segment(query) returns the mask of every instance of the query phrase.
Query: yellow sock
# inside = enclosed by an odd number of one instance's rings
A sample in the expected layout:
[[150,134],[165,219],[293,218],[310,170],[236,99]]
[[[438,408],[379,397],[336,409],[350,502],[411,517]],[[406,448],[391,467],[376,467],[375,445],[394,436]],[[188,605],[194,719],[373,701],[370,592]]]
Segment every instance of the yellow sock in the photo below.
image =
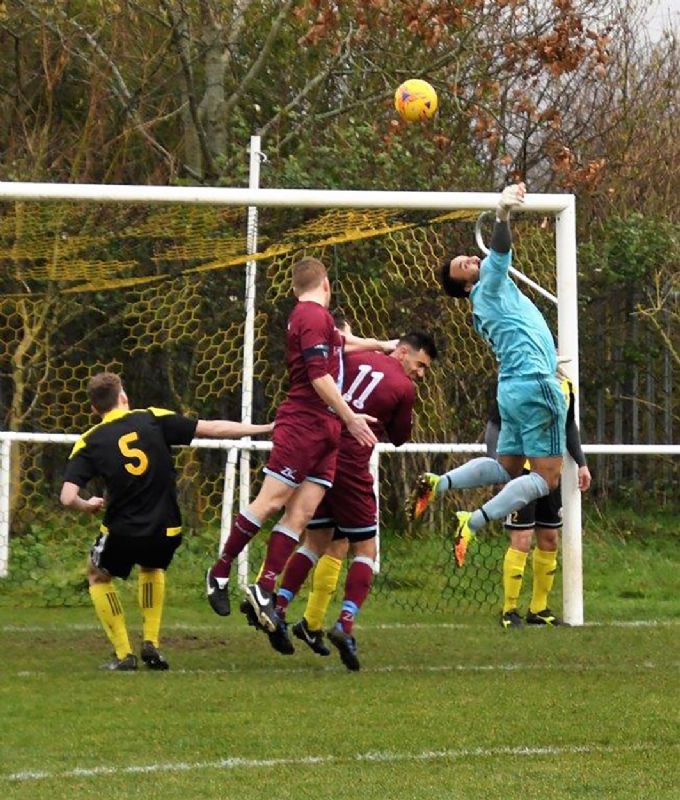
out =
[[138,601],[143,621],[143,640],[152,642],[157,648],[159,644],[159,635],[164,604],[165,588],[165,572],[161,569],[153,570],[140,570],[138,581]]
[[327,610],[337,586],[342,566],[342,560],[324,554],[319,561],[313,573],[312,582],[312,590],[309,595],[304,615],[310,630],[319,630],[323,628]]
[[121,659],[128,655],[131,650],[123,609],[117,592],[112,583],[97,583],[90,586],[89,591],[97,616],[114,648],[117,657]]
[[548,596],[552,589],[557,568],[557,551],[545,551],[535,548],[533,552],[533,589],[530,610],[533,614],[548,608]]
[[503,564],[503,581],[504,599],[503,612],[505,613],[518,608],[519,598],[522,586],[523,578],[527,557],[527,553],[515,549],[510,547],[506,552]]

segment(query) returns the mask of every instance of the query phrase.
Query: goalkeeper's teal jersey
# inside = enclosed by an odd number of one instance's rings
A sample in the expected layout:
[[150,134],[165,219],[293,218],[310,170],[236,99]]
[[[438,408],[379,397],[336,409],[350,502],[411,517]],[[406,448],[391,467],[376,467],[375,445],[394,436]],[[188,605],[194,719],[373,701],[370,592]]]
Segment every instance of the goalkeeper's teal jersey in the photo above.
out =
[[552,334],[542,314],[529,298],[524,295],[509,276],[508,271],[511,261],[511,253],[502,254],[491,250],[488,256],[482,261],[479,280],[470,293],[474,328],[491,346],[499,365],[499,380],[532,375],[554,376],[557,368],[557,356]]

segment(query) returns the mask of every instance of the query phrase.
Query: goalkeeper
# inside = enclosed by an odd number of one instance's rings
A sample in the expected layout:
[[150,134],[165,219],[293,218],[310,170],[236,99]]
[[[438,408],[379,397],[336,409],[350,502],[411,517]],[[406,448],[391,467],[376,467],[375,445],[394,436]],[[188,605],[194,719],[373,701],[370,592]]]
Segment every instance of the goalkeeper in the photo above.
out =
[[[455,534],[455,553],[457,565],[463,566],[467,547],[477,531],[492,520],[502,519],[555,489],[559,482],[565,444],[565,406],[556,373],[557,355],[551,332],[539,309],[518,288],[508,274],[511,261],[511,233],[509,223],[511,211],[522,206],[526,190],[523,182],[506,187],[499,199],[489,255],[481,262],[477,256],[447,256],[441,264],[441,282],[446,295],[471,301],[473,329],[489,344],[497,359],[499,375],[497,397],[502,423],[498,444],[498,460],[488,457],[476,458],[441,476],[425,473],[418,480],[410,502],[410,510],[414,519],[421,515],[435,494],[454,489],[458,490],[505,483],[500,492],[474,511],[458,511]],[[532,470],[523,476],[523,464],[528,459]]]

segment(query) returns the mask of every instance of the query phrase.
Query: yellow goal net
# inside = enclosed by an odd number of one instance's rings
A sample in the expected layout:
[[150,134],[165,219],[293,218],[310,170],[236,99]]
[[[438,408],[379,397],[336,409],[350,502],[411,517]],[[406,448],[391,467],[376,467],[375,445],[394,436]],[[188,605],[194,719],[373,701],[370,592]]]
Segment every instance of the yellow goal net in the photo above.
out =
[[[194,416],[240,418],[244,376],[245,264],[255,262],[257,272],[253,337],[253,422],[270,421],[286,389],[284,324],[292,306],[290,267],[302,254],[318,256],[328,267],[333,287],[333,308],[342,311],[358,335],[390,338],[410,330],[426,330],[434,336],[441,355],[418,388],[414,441],[424,443],[481,443],[496,365],[486,345],[472,332],[467,305],[446,298],[438,289],[437,266],[447,252],[477,252],[473,232],[479,209],[408,211],[382,208],[320,209],[290,207],[259,209],[257,254],[246,252],[247,208],[183,204],[151,205],[17,200],[0,205],[0,402],[6,431],[78,434],[94,424],[84,391],[89,376],[105,367],[121,373],[133,406],[166,406]],[[417,526],[407,523],[402,509],[414,477],[424,469],[442,471],[470,456],[396,452],[380,459],[381,571],[376,581],[376,595],[410,610],[483,605],[497,600],[504,538],[501,527],[488,529],[464,572],[456,572],[451,555],[450,524],[452,510],[483,498],[450,495]],[[52,443],[25,441],[12,443],[6,514],[12,537],[20,537],[64,519],[57,500],[68,445],[56,440]],[[224,451],[187,448],[178,453],[180,495],[187,529],[219,541],[224,486]],[[550,292],[556,293],[555,216],[529,212],[514,222],[515,266]],[[257,487],[265,452],[252,455],[253,492]],[[557,311],[543,297],[533,297],[553,324]]]

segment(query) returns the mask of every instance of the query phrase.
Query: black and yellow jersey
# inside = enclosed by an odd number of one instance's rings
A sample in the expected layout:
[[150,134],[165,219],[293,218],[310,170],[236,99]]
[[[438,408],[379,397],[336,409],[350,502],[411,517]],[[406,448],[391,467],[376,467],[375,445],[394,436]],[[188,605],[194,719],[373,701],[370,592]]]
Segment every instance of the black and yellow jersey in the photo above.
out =
[[136,537],[150,535],[164,529],[171,535],[180,533],[181,519],[176,492],[176,475],[170,446],[189,444],[194,437],[197,421],[164,409],[149,408],[135,411],[115,409],[105,414],[101,422],[82,435],[74,445],[66,468],[64,480],[83,487],[92,479],[99,477],[103,479],[107,490],[107,501],[102,530],[115,535]]

